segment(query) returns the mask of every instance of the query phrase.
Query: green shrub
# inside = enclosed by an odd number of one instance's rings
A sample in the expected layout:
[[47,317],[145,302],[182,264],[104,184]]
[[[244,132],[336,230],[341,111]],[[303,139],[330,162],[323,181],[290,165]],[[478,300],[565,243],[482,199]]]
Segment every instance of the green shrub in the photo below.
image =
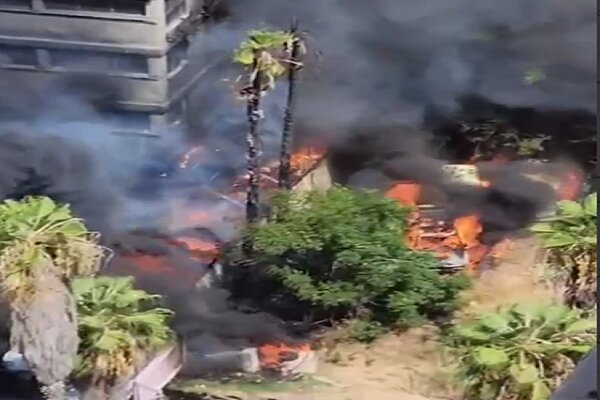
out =
[[457,357],[458,375],[457,379],[464,385],[466,400],[547,400],[552,390],[556,388],[571,371],[577,361],[592,349],[596,341],[596,318],[584,317],[581,311],[563,306],[515,305],[495,313],[487,313],[453,327],[445,338],[446,343]]
[[593,193],[581,201],[562,201],[558,203],[556,214],[545,220],[532,226],[531,230],[541,241],[542,245],[547,251],[547,263],[552,270],[556,272],[555,276],[567,285],[566,300],[568,305],[586,308],[595,307],[597,294],[596,259],[597,233],[596,223],[597,211],[597,194]]
[[326,192],[313,192],[302,194],[287,192],[276,193],[272,201],[273,219],[246,233],[252,236],[255,249],[255,260],[268,278],[273,280],[279,291],[296,300],[305,308],[305,319],[361,317],[361,319],[378,321],[385,326],[404,326],[418,323],[423,319],[454,311],[457,294],[469,283],[465,277],[441,276],[438,272],[438,262],[431,254],[412,251],[404,244],[407,210],[399,208],[396,203],[376,194],[339,187],[335,187]]
[[348,338],[365,343],[370,343],[374,341],[382,335],[388,332],[387,328],[377,321],[372,321],[361,319],[356,319],[349,322],[344,328],[345,333]]

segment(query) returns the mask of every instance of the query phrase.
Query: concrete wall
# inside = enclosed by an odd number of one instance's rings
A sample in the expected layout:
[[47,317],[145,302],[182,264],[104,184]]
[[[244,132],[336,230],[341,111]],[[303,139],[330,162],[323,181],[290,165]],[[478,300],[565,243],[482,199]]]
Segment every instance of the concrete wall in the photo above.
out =
[[321,160],[318,165],[307,174],[295,184],[293,190],[301,192],[311,191],[316,190],[325,190],[330,189],[333,183],[329,169],[329,167],[326,160]]
[[[120,88],[121,97],[116,105],[124,109],[160,114],[166,113],[172,102],[181,100],[201,77],[204,67],[201,62],[191,65],[187,62],[175,72],[167,73],[167,55],[170,48],[177,44],[167,41],[167,36],[187,17],[193,0],[183,0],[188,6],[188,12],[181,15],[167,26],[165,0],[151,0],[147,2],[145,15],[77,10],[59,10],[47,8],[42,0],[30,0],[33,8],[29,10],[0,5],[0,44],[37,49],[38,66],[0,65],[0,72],[4,78],[10,77],[16,81],[26,81],[35,86],[45,86],[72,70],[58,67],[52,63],[53,49],[115,53],[138,54],[147,58],[147,70],[140,72],[121,71],[117,69],[102,73],[112,76]],[[156,116],[153,121],[166,119]]]
[[70,10],[54,10],[44,9],[43,5],[35,8],[39,1],[34,0],[34,10],[28,11],[17,11],[3,5],[0,9],[0,40],[12,39],[19,42],[38,41],[40,45],[45,42],[51,42],[64,41],[66,45],[85,46],[119,46],[131,49],[136,48],[140,51],[144,51],[157,53],[166,51],[167,47],[164,34],[165,30],[164,0],[149,0],[147,6],[147,15],[124,14]]

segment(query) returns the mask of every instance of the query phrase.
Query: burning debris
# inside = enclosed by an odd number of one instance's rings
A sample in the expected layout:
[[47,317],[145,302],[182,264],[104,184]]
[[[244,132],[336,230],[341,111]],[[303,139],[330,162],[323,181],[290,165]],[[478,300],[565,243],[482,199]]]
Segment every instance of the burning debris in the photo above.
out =
[[[478,212],[453,218],[448,218],[448,211],[431,204],[423,204],[422,199],[423,186],[413,182],[400,182],[395,184],[385,193],[386,197],[396,200],[400,204],[412,209],[406,241],[408,245],[412,249],[431,252],[440,259],[442,268],[452,270],[466,268],[469,272],[477,269],[479,265],[487,260],[493,264],[495,259],[505,253],[510,241],[507,237],[502,237],[490,244],[483,243],[484,225]],[[451,164],[444,166],[444,172],[448,174],[449,181],[476,187],[480,190],[493,189],[493,185],[490,181],[482,180],[475,165],[455,165]],[[566,173],[562,179],[549,180],[533,175],[546,184],[552,184],[558,198],[563,199],[571,199],[578,195],[581,189],[581,182],[574,173]]]

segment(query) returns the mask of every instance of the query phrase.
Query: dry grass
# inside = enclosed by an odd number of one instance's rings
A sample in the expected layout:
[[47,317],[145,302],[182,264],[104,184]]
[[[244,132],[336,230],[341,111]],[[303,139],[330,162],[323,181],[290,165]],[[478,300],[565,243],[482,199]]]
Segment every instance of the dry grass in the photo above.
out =
[[[398,336],[389,335],[369,346],[357,344],[343,344],[329,350],[328,354],[322,354],[322,358],[334,362],[322,363],[320,374],[335,383],[334,388],[320,389],[318,394],[305,394],[314,397],[289,398],[293,400],[329,399],[334,400],[431,400],[460,399],[459,393],[449,385],[448,371],[444,366],[444,360],[436,341],[436,328],[418,328]],[[473,288],[465,293],[464,298],[467,304],[457,318],[461,319],[482,311],[492,311],[501,306],[519,302],[546,302],[551,303],[554,299],[553,290],[542,280],[543,273],[535,267],[538,260],[538,247],[532,239],[515,240],[504,258],[497,267],[482,274],[474,283]]]

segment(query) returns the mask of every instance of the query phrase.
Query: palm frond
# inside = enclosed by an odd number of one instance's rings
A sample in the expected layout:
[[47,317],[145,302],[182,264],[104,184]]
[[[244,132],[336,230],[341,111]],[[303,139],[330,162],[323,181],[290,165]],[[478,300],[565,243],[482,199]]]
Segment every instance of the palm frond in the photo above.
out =
[[134,288],[132,277],[100,277],[98,278],[82,278],[72,281],[72,287],[77,303],[79,317],[80,359],[78,374],[113,379],[126,376],[132,373],[144,357],[173,341],[173,334],[167,323],[172,314],[170,310],[158,306],[159,297]]

